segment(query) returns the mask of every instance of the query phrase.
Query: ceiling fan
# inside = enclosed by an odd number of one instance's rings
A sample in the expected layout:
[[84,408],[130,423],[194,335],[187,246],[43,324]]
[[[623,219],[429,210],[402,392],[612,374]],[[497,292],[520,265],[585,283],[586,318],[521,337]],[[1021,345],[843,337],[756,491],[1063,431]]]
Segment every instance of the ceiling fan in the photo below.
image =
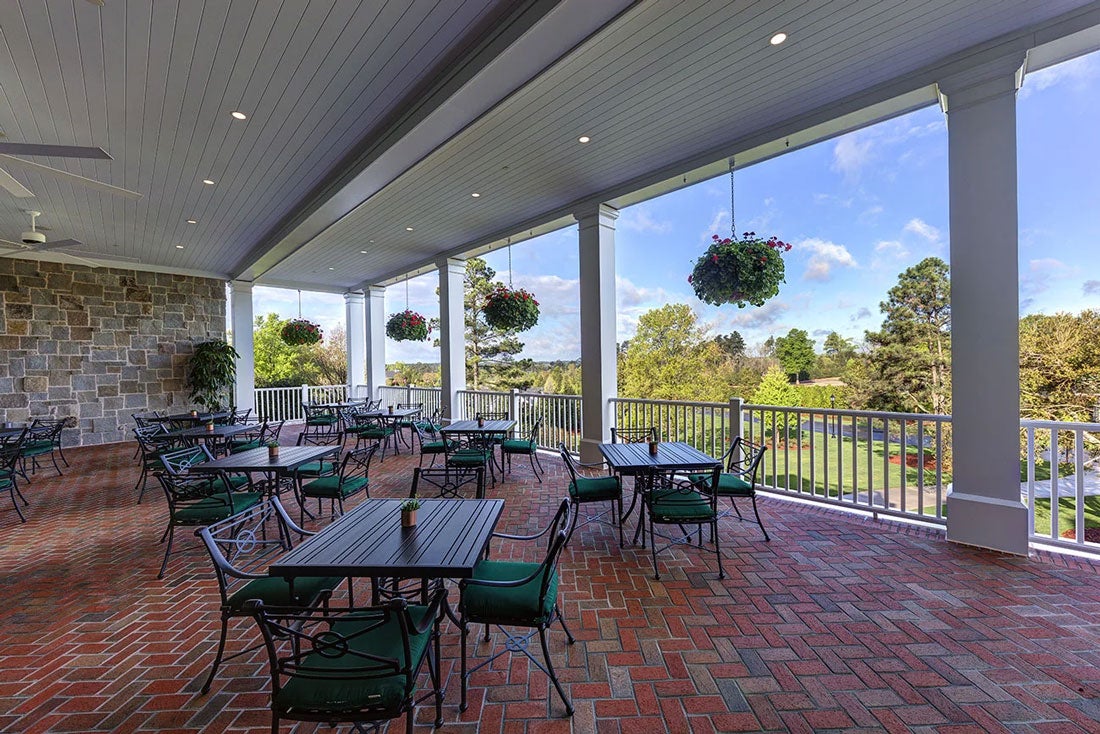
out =
[[[111,156],[99,147],[20,143],[0,141],[0,163],[23,168],[35,172],[50,175],[77,184],[135,200],[143,197],[140,193],[20,158],[13,156],[46,156],[111,160]],[[21,199],[36,196],[4,169],[0,167],[0,188],[6,189],[11,195]]]
[[[66,252],[64,248],[78,247],[82,245],[81,241],[73,239],[66,239],[47,242],[46,236],[36,225],[37,217],[41,216],[41,211],[25,210],[31,217],[31,229],[20,234],[20,242],[0,239],[0,247],[5,250],[0,253],[0,257],[23,252],[46,252],[56,250],[62,255],[78,263],[93,267],[102,267],[102,263],[70,252]],[[107,256],[111,260],[136,261],[138,259],[123,256]]]

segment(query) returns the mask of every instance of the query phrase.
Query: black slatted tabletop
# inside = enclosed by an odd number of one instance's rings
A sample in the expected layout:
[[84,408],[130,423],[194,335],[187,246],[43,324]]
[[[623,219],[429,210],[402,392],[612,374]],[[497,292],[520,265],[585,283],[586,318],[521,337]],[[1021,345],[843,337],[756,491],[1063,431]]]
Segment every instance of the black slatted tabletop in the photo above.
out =
[[212,461],[194,465],[189,468],[191,472],[206,472],[215,473],[219,471],[234,472],[262,472],[273,474],[289,472],[304,464],[318,459],[326,455],[340,452],[340,446],[281,446],[277,457],[271,458],[267,447],[251,449],[217,459]]
[[379,576],[395,576],[407,578],[468,578],[485,549],[504,507],[504,500],[422,499],[416,527],[402,528],[400,522],[400,499],[367,499],[354,509],[274,563],[269,570],[269,575],[286,578],[324,576],[370,577]]
[[599,449],[614,470],[624,472],[636,472],[654,469],[677,471],[693,469],[710,469],[721,464],[720,460],[712,457],[683,442],[659,442],[657,455],[649,454],[649,443],[620,443],[600,444]]
[[463,420],[454,422],[441,428],[440,432],[444,434],[453,433],[461,433],[502,434],[507,433],[513,429],[516,424],[515,420],[485,420],[483,426],[479,426],[477,420]]
[[179,423],[190,422],[194,424],[206,423],[213,421],[222,420],[228,418],[230,414],[227,412],[214,412],[210,413],[200,413],[193,415],[186,413],[156,417],[149,417],[145,420],[152,422],[170,422]]
[[400,409],[395,409],[391,412],[387,410],[379,410],[359,413],[358,416],[363,417],[379,419],[409,418],[422,412],[420,408],[404,408]]
[[187,429],[171,431],[156,438],[178,437],[185,438],[206,438],[210,437],[225,438],[233,436],[243,432],[256,429],[256,425],[242,424],[235,424],[231,425],[215,425],[212,430],[208,430],[206,426],[199,426]]

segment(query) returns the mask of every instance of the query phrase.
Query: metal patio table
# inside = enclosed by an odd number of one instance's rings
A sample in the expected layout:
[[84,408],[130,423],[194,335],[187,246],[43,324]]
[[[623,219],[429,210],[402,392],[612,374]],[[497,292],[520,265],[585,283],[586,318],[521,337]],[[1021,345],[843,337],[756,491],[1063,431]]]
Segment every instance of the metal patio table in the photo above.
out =
[[212,461],[194,465],[189,468],[191,472],[202,473],[264,473],[269,494],[277,494],[279,480],[291,474],[299,467],[333,453],[339,453],[342,447],[333,445],[280,446],[278,456],[272,458],[267,447],[256,448],[229,455]]
[[[635,489],[630,506],[623,515],[623,522],[632,513],[640,495],[646,491],[654,474],[664,472],[710,471],[721,464],[721,460],[713,458],[684,442],[658,442],[657,454],[650,454],[648,442],[632,443],[601,443],[598,447],[610,467],[619,474],[636,476]],[[640,509],[639,522],[632,541],[636,543],[642,528],[644,519]]]

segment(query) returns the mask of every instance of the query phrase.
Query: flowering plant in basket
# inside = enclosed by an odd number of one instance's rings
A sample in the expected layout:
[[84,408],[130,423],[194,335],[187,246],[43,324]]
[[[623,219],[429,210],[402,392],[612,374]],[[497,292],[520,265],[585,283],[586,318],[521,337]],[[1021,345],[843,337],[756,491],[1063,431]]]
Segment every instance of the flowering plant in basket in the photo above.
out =
[[532,294],[522,288],[513,289],[498,283],[487,295],[482,311],[486,321],[493,328],[522,331],[532,328],[539,320],[539,304]]
[[772,237],[766,241],[752,232],[745,232],[741,239],[723,238],[714,235],[712,244],[696,262],[688,281],[693,287],[698,298],[707,303],[718,306],[727,303],[735,303],[742,308],[747,304],[759,306],[779,293],[779,283],[785,282],[785,268],[781,253],[791,250],[791,245]]
[[386,326],[386,333],[388,337],[397,341],[423,341],[427,339],[430,332],[427,321],[423,315],[408,309],[391,315]]
[[308,345],[320,342],[324,336],[320,326],[304,319],[295,319],[287,322],[283,325],[280,334],[283,341],[289,345]]

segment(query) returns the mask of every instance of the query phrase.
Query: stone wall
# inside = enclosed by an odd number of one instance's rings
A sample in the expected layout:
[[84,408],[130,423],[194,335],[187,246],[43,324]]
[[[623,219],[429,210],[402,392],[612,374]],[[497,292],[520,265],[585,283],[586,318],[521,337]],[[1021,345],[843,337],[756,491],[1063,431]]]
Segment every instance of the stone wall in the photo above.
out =
[[225,285],[221,280],[5,258],[0,258],[0,421],[24,421],[37,416],[72,417],[74,426],[64,432],[65,445],[108,443],[132,438],[132,413],[163,409],[190,409],[185,383],[186,362],[196,342],[225,337]]

